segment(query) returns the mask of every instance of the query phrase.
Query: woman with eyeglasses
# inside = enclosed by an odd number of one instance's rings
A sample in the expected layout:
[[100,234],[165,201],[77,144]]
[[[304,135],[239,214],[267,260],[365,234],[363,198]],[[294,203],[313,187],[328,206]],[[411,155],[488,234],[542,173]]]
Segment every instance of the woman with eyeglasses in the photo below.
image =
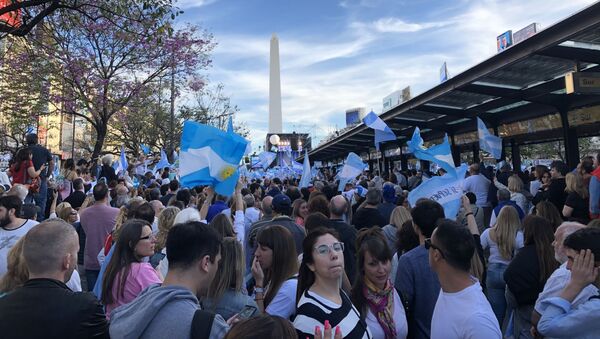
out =
[[261,312],[288,319],[295,313],[295,298],[298,281],[297,276],[298,268],[295,242],[291,232],[281,225],[266,226],[260,230],[257,236],[257,246],[251,271],[255,281],[254,293],[256,302]]
[[352,301],[361,314],[361,318],[365,320],[375,339],[398,338],[406,338],[408,331],[406,315],[403,304],[390,279],[392,253],[388,246],[385,236],[379,228],[362,229],[357,236],[356,242],[358,267],[359,273],[352,289]]
[[127,304],[135,299],[144,289],[150,285],[162,282],[158,274],[149,263],[143,261],[143,259],[154,254],[154,248],[156,240],[150,225],[147,221],[138,219],[131,219],[123,224],[111,258],[104,273],[102,284],[101,301],[105,306],[106,315],[110,320],[110,314],[116,307]]
[[303,259],[299,271],[297,297],[297,308],[294,323],[299,338],[313,337],[316,327],[332,328],[336,335],[341,335],[345,338],[373,338],[365,320],[361,319],[360,314],[353,304],[350,298],[340,287],[340,280],[344,271],[344,261],[343,257],[344,245],[340,240],[336,232],[326,228],[320,228],[309,233],[303,242]]

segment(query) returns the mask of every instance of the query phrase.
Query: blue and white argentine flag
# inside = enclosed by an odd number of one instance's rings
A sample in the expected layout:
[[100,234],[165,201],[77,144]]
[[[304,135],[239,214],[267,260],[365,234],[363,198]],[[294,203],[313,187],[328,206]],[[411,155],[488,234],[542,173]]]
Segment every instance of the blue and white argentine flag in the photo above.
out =
[[478,116],[477,120],[478,132],[479,141],[481,149],[488,152],[496,159],[500,159],[502,151],[502,138],[491,134],[487,128],[482,120]]
[[163,168],[170,167],[173,165],[169,164],[167,156],[164,150],[162,148],[160,153],[161,157],[159,161],[155,166],[153,171],[154,171],[155,174],[159,171],[163,169]]
[[426,148],[424,146],[424,142],[420,134],[420,129],[416,127],[412,137],[407,143],[409,152],[412,153],[417,158],[422,160],[431,161],[437,164],[441,167],[448,173],[456,177],[456,171],[447,134],[445,135],[443,143]]
[[379,149],[379,143],[386,141],[391,141],[396,140],[396,136],[394,133],[387,125],[383,120],[372,111],[364,117],[362,121],[366,125],[371,128],[375,130],[375,146],[378,151]]
[[263,169],[267,169],[275,159],[277,155],[277,154],[272,152],[264,151],[259,154],[258,157],[260,161],[260,165]]
[[181,147],[179,159],[179,172],[182,186],[189,187],[200,185],[212,185],[218,194],[227,195],[232,194],[239,178],[238,166],[247,146],[247,141],[237,134],[225,132],[217,128],[190,121],[185,121],[181,141]]
[[307,150],[305,150],[304,161],[302,167],[302,176],[298,186],[300,188],[308,187],[313,177],[310,165],[310,163]]
[[463,191],[462,187],[467,168],[464,164],[455,169],[457,176],[453,176],[450,172],[442,176],[435,176],[424,181],[409,193],[408,198],[411,207],[415,206],[417,201],[422,198],[429,199],[438,202],[444,209],[445,217],[451,219],[456,219],[462,200]]
[[343,167],[337,175],[339,179],[338,191],[344,192],[343,191],[345,184],[359,175],[361,175],[364,170],[366,165],[358,155],[350,151],[346,159]]

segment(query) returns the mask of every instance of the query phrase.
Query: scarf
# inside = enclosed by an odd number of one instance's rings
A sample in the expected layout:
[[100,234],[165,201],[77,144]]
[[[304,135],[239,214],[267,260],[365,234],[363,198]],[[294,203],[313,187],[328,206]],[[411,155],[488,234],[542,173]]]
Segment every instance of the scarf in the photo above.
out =
[[390,281],[388,280],[384,289],[380,290],[371,283],[369,279],[365,278],[365,284],[363,288],[363,294],[371,311],[376,317],[385,334],[385,339],[393,339],[397,336],[395,324],[393,317],[394,311],[394,295],[393,291],[394,289]]

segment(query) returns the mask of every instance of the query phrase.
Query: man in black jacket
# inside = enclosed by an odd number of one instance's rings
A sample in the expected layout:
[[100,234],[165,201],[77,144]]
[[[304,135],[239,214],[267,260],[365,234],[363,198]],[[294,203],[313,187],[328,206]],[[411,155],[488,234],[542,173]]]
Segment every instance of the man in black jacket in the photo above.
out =
[[73,292],[65,284],[70,278],[77,265],[78,237],[73,227],[60,219],[53,219],[44,222],[31,229],[24,238],[23,255],[29,271],[29,279],[24,285],[0,299],[0,336],[5,339],[20,338],[109,338],[107,321],[102,306],[91,293]]

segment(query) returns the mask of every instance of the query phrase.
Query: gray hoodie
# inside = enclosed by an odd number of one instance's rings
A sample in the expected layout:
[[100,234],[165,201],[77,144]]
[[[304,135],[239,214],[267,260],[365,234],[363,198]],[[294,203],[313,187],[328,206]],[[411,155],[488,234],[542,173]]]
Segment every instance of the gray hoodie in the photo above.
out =
[[[148,287],[133,301],[114,310],[111,315],[111,320],[109,329],[111,338],[127,339],[140,338],[146,339],[173,338],[189,339],[194,312],[200,308],[198,300],[190,290],[182,286],[163,286],[156,284]],[[216,315],[212,325],[210,339],[222,339],[230,327],[220,315]]]

